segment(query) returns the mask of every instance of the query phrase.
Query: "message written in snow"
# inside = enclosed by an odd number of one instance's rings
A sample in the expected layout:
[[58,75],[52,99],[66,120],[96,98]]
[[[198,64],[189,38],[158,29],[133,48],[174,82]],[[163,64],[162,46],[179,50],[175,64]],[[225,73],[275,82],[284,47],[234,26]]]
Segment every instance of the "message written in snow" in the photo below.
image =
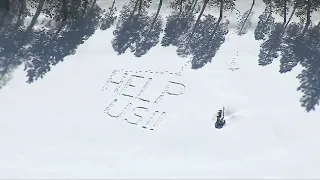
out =
[[[178,75],[171,73],[158,73],[150,71],[142,75],[140,73],[118,70],[113,71],[103,88],[103,91],[108,91],[114,93],[111,100],[104,112],[109,116],[113,118],[119,119],[131,124],[140,126],[147,129],[152,130],[162,121],[167,112],[162,110],[159,108],[168,106],[168,104],[161,105],[162,100],[168,97],[179,96],[183,94],[186,86],[182,83],[170,80],[170,77]],[[156,75],[158,78],[155,77],[155,73]]]

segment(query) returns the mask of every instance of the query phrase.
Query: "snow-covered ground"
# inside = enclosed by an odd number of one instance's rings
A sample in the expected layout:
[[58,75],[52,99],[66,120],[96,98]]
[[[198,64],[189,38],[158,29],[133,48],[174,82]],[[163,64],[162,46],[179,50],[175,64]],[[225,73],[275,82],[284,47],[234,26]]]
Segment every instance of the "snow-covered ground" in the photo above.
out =
[[[254,40],[253,30],[241,37],[230,33],[211,63],[198,70],[191,70],[185,60],[176,55],[175,48],[155,47],[146,55],[138,59],[129,53],[119,56],[113,51],[110,41],[113,39],[112,28],[106,31],[98,31],[78,49],[76,54],[68,57],[61,63],[55,67],[42,79],[30,84],[25,83],[25,73],[22,68],[18,70],[8,85],[0,91],[0,178],[225,178],[320,178],[320,138],[320,110],[307,113],[301,106],[299,100],[302,95],[296,88],[300,85],[296,77],[302,67],[295,68],[291,73],[278,74],[279,64],[276,62],[266,67],[259,67],[257,61],[260,42]],[[226,109],[226,126],[221,129],[214,128],[215,114],[223,105]],[[238,70],[231,71],[230,67],[233,57]]]

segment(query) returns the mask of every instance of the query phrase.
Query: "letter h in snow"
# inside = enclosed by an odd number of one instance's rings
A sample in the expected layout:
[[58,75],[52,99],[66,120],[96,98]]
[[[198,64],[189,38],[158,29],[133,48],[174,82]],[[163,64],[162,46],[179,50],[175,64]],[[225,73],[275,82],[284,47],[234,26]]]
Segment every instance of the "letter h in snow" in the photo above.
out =
[[115,76],[117,72],[119,72],[118,70],[114,70],[107,81],[103,87],[102,91],[104,91],[108,89],[110,85],[114,84],[115,86],[116,84],[116,87],[113,93],[118,94],[122,93],[120,92],[122,91],[119,91],[121,86],[128,74],[126,73],[124,73],[120,80],[116,81],[115,79],[114,81],[114,76]]

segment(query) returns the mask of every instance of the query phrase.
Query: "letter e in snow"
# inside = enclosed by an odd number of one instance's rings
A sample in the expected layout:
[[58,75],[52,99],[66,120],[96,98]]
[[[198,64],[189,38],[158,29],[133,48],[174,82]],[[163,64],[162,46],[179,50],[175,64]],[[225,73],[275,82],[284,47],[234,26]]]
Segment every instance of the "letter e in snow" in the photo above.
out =
[[[131,84],[134,77],[135,78],[144,78],[144,77],[136,75],[131,75],[131,76],[121,91],[121,92],[125,92],[123,91],[127,90],[128,87],[137,87],[135,85]],[[127,96],[132,98],[134,96],[124,93],[122,93],[123,96]]]
[[141,96],[146,90],[149,86],[151,81],[152,81],[152,78],[149,78],[144,86],[137,96],[136,99],[138,99],[142,101],[147,102],[149,103],[150,101],[141,97]]

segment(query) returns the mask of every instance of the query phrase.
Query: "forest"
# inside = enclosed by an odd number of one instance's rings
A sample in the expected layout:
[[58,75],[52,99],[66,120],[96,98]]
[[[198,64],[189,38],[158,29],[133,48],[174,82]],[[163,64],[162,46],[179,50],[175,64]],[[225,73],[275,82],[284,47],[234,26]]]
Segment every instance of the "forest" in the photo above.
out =
[[[301,85],[296,89],[302,92],[301,104],[308,112],[315,109],[320,99],[320,19],[316,20],[312,16],[319,13],[320,0],[248,0],[251,4],[245,12],[239,12],[237,5],[242,0],[110,0],[110,7],[100,7],[97,0],[0,0],[0,91],[11,79],[15,70],[22,65],[27,75],[27,83],[31,83],[44,77],[56,65],[64,61],[64,58],[75,53],[79,45],[84,43],[88,39],[98,30],[104,31],[113,27],[113,39],[111,43],[115,52],[120,55],[130,50],[137,58],[146,54],[158,44],[164,47],[175,46],[177,55],[191,61],[191,68],[198,69],[213,61],[216,53],[224,42],[230,30],[230,20],[225,14],[230,12],[237,14],[238,18],[237,26],[235,30],[237,35],[241,36],[247,33],[250,28],[254,30],[254,39],[261,42],[260,51],[256,62],[261,66],[267,66],[276,60],[280,62],[279,73],[288,73],[299,64],[304,68],[297,77]],[[265,4],[265,9],[258,17],[258,23],[256,27],[252,27],[252,21],[255,5],[262,2]],[[164,15],[160,12],[166,7],[170,7],[170,13]],[[122,7],[117,6],[118,1],[126,1]],[[156,3],[156,11],[150,11],[154,6]],[[297,17],[299,21],[292,21],[293,17]]]

